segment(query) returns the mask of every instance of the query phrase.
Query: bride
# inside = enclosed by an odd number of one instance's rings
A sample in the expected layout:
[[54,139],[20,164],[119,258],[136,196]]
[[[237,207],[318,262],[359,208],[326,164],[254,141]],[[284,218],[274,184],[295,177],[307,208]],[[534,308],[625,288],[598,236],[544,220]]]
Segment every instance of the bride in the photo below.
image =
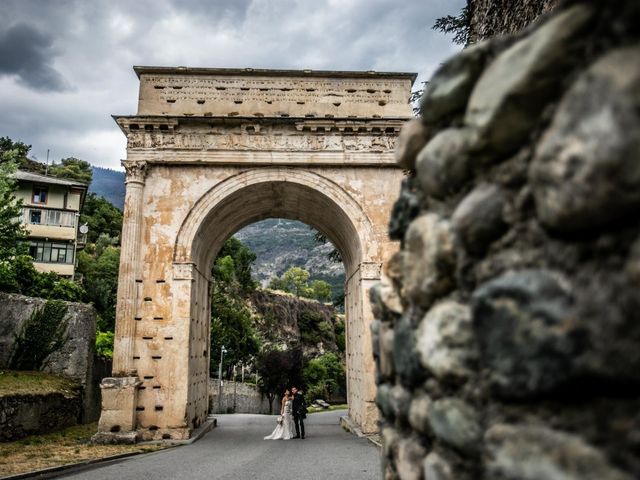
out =
[[282,422],[278,422],[277,426],[272,433],[264,438],[266,440],[276,440],[280,439],[287,440],[293,438],[295,435],[295,431],[292,414],[292,405],[293,399],[288,388],[282,398],[280,415],[281,413]]

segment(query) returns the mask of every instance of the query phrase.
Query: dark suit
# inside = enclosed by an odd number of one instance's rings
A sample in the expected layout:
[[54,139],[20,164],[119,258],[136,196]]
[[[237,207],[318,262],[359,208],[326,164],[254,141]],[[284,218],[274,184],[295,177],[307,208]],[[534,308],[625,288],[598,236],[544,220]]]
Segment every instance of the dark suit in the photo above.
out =
[[304,421],[306,417],[307,407],[303,396],[301,393],[297,393],[294,397],[293,401],[292,410],[293,416],[296,432],[296,438],[300,437],[303,439],[305,438]]

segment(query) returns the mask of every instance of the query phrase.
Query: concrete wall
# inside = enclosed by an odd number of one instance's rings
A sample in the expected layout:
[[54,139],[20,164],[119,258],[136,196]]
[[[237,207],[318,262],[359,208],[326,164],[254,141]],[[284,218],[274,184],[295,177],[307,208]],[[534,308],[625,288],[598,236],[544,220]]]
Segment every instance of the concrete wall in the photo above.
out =
[[635,1],[605,2],[564,2],[541,24],[517,36],[483,41],[444,63],[431,79],[422,98],[422,118],[406,126],[400,137],[396,160],[415,173],[404,183],[391,222],[391,235],[403,241],[402,250],[385,265],[386,281],[372,291],[377,320],[373,326],[378,388],[377,401],[384,418],[383,433],[384,479],[473,480],[546,480],[591,479],[628,480],[640,477],[638,449],[640,434],[640,177],[640,5]]
[[[221,404],[219,398],[219,384],[217,379],[209,379],[208,383],[209,399],[209,413],[240,413],[271,414],[269,407],[269,403],[266,397],[262,397],[257,387],[247,383],[228,381],[224,381],[222,391],[222,399]],[[279,413],[280,399],[276,398],[273,403],[273,414]]]
[[[96,317],[94,307],[84,304],[67,302],[68,310],[68,326],[66,332],[66,341],[60,350],[51,354],[46,361],[45,372],[61,376],[74,380],[82,387],[83,403],[83,421],[92,421],[96,419],[99,413],[99,391],[94,376],[94,368]],[[35,309],[43,306],[47,300],[0,292],[0,368],[7,368],[14,348],[14,334],[20,331],[24,323],[31,315]]]

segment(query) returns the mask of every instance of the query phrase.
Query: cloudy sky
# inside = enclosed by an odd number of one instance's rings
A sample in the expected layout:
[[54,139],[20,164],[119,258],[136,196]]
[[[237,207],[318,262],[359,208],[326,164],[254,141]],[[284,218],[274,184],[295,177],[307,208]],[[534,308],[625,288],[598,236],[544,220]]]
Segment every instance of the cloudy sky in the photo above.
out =
[[32,145],[32,155],[43,162],[49,148],[51,161],[74,155],[98,166],[120,169],[119,159],[125,158],[125,139],[111,118],[111,114],[133,114],[136,110],[138,80],[131,67],[137,65],[208,67],[241,67],[293,69],[405,71],[420,73],[419,80],[425,80],[442,61],[459,49],[449,37],[430,29],[437,17],[460,12],[465,0],[0,0],[0,134]]

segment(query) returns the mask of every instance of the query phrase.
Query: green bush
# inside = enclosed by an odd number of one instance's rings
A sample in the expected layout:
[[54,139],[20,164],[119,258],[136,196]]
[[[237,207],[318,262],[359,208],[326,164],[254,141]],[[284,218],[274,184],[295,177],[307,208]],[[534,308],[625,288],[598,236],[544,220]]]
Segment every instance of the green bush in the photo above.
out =
[[98,329],[96,336],[96,353],[100,356],[111,359],[113,356],[114,333],[109,331],[99,331]]

